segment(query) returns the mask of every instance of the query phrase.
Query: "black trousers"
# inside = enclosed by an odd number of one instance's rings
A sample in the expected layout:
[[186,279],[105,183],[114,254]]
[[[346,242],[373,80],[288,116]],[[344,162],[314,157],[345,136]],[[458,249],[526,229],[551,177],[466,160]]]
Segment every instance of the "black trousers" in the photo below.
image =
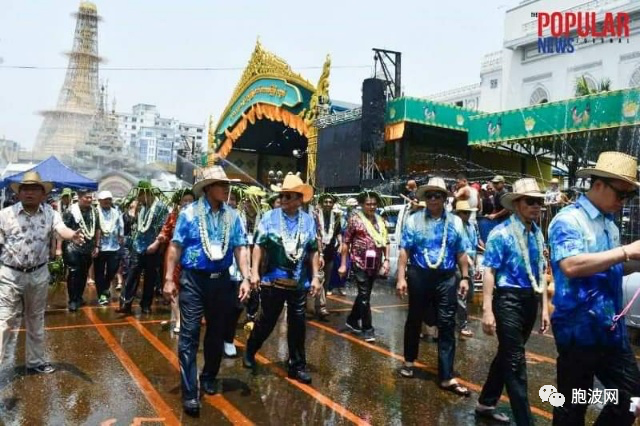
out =
[[256,317],[258,313],[260,305],[260,289],[256,288],[251,290],[249,298],[246,302],[246,311],[247,319],[253,321]]
[[498,351],[491,365],[489,373],[479,398],[479,403],[492,407],[496,405],[505,386],[509,397],[514,419],[517,425],[529,425],[533,423],[528,397],[527,372],[525,353],[525,345],[529,338],[536,320],[540,298],[532,289],[502,289],[496,288],[492,303],[492,307],[496,322],[496,332],[498,340]]
[[404,357],[406,362],[413,362],[417,359],[422,325],[426,310],[434,304],[437,310],[436,323],[438,330],[438,377],[441,382],[454,378],[453,372],[455,353],[455,318],[457,306],[457,289],[454,271],[432,271],[409,265],[407,273],[409,302],[409,310],[404,331]]
[[119,267],[120,261],[120,253],[117,251],[108,251],[104,252],[100,251],[94,262],[94,271],[97,293],[98,297],[104,295],[108,297],[110,296],[109,290],[111,282],[115,276]]
[[634,354],[631,349],[596,347],[570,347],[564,348],[558,347],[557,370],[557,391],[565,396],[565,405],[553,409],[553,425],[572,426],[585,424],[585,414],[588,404],[572,404],[572,395],[573,389],[580,389],[586,391],[593,388],[593,381],[594,375],[601,382],[605,389],[618,389],[618,404],[607,403],[593,425],[604,426],[613,425],[620,426],[633,424],[635,420],[634,414],[629,411],[630,403],[630,397],[640,396],[640,373]]
[[241,283],[237,281],[231,281],[236,295],[235,300],[229,313],[226,318],[225,322],[224,333],[224,342],[233,343],[235,336],[237,324],[244,307],[244,306],[239,300],[237,296],[239,293],[239,288]]
[[80,303],[83,301],[83,295],[86,285],[89,270],[92,263],[92,258],[91,254],[84,254],[74,253],[65,256],[64,261],[68,268],[67,287],[69,302]]
[[365,271],[353,266],[353,271],[357,286],[357,296],[354,302],[351,312],[348,317],[348,322],[356,322],[361,321],[362,330],[369,330],[373,328],[370,301],[372,290],[376,277],[376,275],[368,275]]
[[130,306],[135,298],[141,274],[144,272],[144,286],[142,299],[140,305],[144,308],[148,308],[152,306],[155,285],[158,278],[158,266],[161,261],[160,253],[148,254],[131,252],[129,271],[126,279],[125,290],[121,293],[120,302],[120,306]]
[[202,274],[193,270],[182,270],[180,280],[179,304],[181,317],[181,325],[178,346],[182,391],[183,400],[198,398],[197,363],[196,361],[200,336],[201,320],[204,315],[206,322],[206,330],[204,338],[204,365],[200,377],[201,381],[215,379],[219,371],[223,350],[225,322],[233,305],[236,294],[235,288],[227,273],[216,279],[209,278],[208,274]]
[[263,285],[260,290],[261,300],[261,310],[247,343],[247,353],[253,357],[272,332],[284,307],[284,303],[287,302],[287,338],[289,354],[288,366],[290,371],[297,371],[305,369],[306,365],[305,340],[306,334],[306,326],[305,322],[307,290],[289,290]]

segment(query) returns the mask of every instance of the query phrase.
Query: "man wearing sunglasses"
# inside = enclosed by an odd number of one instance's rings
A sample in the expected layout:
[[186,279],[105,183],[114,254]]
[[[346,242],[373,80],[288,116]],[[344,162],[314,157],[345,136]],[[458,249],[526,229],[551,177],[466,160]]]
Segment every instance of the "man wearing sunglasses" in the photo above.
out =
[[525,178],[514,182],[513,192],[505,194],[501,200],[503,206],[514,214],[492,230],[487,241],[484,260],[485,269],[483,283],[483,331],[488,335],[497,334],[499,345],[476,408],[477,415],[499,422],[509,423],[510,419],[504,414],[496,411],[496,406],[505,385],[516,425],[529,425],[533,423],[528,397],[525,345],[531,333],[537,317],[539,303],[542,295],[541,334],[549,329],[549,319],[546,297],[544,242],[542,231],[536,223],[539,219],[544,198],[535,179]]
[[[551,319],[558,352],[557,365],[557,388],[560,393],[571,395],[573,389],[592,389],[594,376],[608,389],[617,389],[619,401],[605,405],[595,424],[630,425],[635,421],[634,413],[629,412],[630,398],[640,396],[640,372],[630,344],[622,311],[622,276],[639,270],[635,261],[640,260],[640,240],[622,247],[619,230],[613,220],[613,215],[621,210],[625,201],[638,194],[637,159],[619,152],[602,152],[595,167],[579,170],[576,175],[583,178],[591,177],[591,186],[587,194],[579,197],[576,203],[561,210],[551,223],[549,233],[552,266],[555,283],[553,302],[555,309]],[[554,409],[553,425],[583,424],[588,404],[574,404],[568,397],[564,405]]]
[[[459,266],[462,276],[460,283],[460,296],[465,298],[470,282],[466,249],[469,244],[460,218],[445,211],[444,204],[448,192],[443,178],[430,178],[426,185],[420,187],[417,193],[418,198],[426,199],[426,209],[410,216],[405,223],[402,234],[398,264],[397,292],[400,297],[409,296],[409,309],[404,332],[404,364],[400,371],[401,376],[411,379],[414,375],[414,363],[418,355],[420,333],[426,310],[432,305],[437,306],[438,348],[438,374],[439,384],[442,389],[462,396],[470,396],[470,391],[459,383],[454,376],[455,340],[455,320],[457,305],[456,271]],[[412,262],[407,269],[408,259]]]

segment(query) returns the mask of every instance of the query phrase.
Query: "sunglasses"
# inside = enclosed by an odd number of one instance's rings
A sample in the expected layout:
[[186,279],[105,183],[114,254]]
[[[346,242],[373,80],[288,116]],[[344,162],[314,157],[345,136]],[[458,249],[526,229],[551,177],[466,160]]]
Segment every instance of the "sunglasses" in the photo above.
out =
[[542,206],[544,202],[544,201],[542,198],[526,197],[523,199],[526,205],[530,206],[539,205],[537,206]]
[[606,186],[607,186],[612,190],[614,191],[618,200],[623,201],[630,199],[637,195],[637,190],[627,191],[623,191],[613,186],[612,186],[610,182],[606,180],[603,180]]
[[299,195],[294,193],[280,193],[278,197],[279,198],[286,201],[295,200],[299,198]]
[[425,194],[425,198],[428,200],[435,199],[435,200],[439,200],[443,198],[443,194],[439,192],[428,192]]

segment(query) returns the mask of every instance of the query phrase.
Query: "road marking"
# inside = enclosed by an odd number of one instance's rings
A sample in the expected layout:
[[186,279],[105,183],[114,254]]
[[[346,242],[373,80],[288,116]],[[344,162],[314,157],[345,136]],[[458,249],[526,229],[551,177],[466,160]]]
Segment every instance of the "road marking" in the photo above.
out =
[[[394,305],[388,305],[372,306],[372,312],[375,308],[376,310],[392,308],[406,307],[409,305],[407,304],[396,304]],[[338,309],[330,309],[330,312],[346,312],[351,311],[351,308],[342,308]]]
[[[93,323],[89,324],[70,325],[62,326],[55,326],[45,327],[45,330],[48,331],[67,330],[71,329],[94,328],[98,326],[98,325]],[[99,325],[108,327],[113,326],[118,326],[129,325],[128,321],[117,321],[119,322],[100,323]],[[143,321],[138,321],[142,324],[147,324],[160,323],[166,320],[145,320]],[[25,332],[25,328],[19,328],[17,329],[12,329],[11,332]]]
[[[245,416],[225,398],[221,394],[213,395],[204,394],[204,399],[212,406],[221,412],[226,418],[230,420],[232,424],[243,425],[254,425],[254,423]],[[179,361],[177,356],[168,346],[152,333],[133,317],[127,317],[127,323],[133,326],[156,350],[162,354],[177,371],[180,371]]]
[[[327,295],[326,298],[334,301],[352,306],[353,302],[346,299],[340,298],[336,296],[332,295]],[[382,311],[378,309],[372,307],[371,310],[372,312],[381,313],[382,313]]]
[[[398,354],[389,351],[383,348],[376,346],[354,337],[349,334],[341,333],[329,327],[309,319],[308,323],[328,333],[341,337],[391,358],[404,362],[404,357]],[[470,389],[471,389],[479,393],[482,388],[476,384],[457,377],[458,382]],[[437,369],[426,365],[426,364],[416,361],[414,365],[428,372],[437,376]],[[538,415],[548,419],[552,419],[552,414],[548,412],[532,406],[531,411]],[[506,397],[501,395],[500,400],[507,402],[510,400]]]
[[[275,363],[262,355],[258,353],[255,357],[259,363],[264,364],[278,375],[283,378],[291,384],[309,395],[321,403],[352,422],[357,425],[371,425],[369,423],[352,412],[343,406],[327,397],[310,386],[289,378],[287,373],[284,369],[277,367]],[[246,348],[245,344],[235,339],[234,342],[239,348]]]
[[90,321],[96,325],[96,329],[137,385],[159,416],[163,418],[162,421],[169,425],[180,425],[180,422],[171,409],[146,377],[140,370],[111,333],[106,326],[102,325],[100,321],[92,310],[83,308],[82,311],[86,314]]

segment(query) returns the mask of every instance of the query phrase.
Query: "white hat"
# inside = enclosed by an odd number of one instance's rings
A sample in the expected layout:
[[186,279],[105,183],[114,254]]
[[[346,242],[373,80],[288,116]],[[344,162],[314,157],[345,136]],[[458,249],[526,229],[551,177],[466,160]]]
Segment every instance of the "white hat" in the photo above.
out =
[[113,197],[112,193],[109,191],[100,191],[98,195],[98,200],[112,199]]

